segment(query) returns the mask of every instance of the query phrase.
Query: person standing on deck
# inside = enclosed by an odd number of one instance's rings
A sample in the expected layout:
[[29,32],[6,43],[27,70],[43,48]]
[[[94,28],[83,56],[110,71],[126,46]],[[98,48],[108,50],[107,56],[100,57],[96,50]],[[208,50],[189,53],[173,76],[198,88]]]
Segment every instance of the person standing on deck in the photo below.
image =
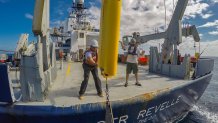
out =
[[64,57],[63,50],[59,50],[59,55],[60,65],[60,69],[63,69],[63,61]]
[[103,94],[101,85],[101,81],[98,75],[98,70],[97,66],[98,56],[97,50],[98,48],[98,44],[97,40],[93,40],[92,39],[90,48],[86,51],[85,50],[83,61],[84,78],[84,80],[82,82],[79,93],[79,99],[82,100],[86,90],[88,83],[90,72],[92,73],[95,83],[95,88],[96,86],[98,96],[103,97]]
[[[138,47],[138,43],[137,45],[136,40],[135,38],[132,38],[129,44],[128,51],[127,59],[126,63],[127,61],[126,72],[126,81],[124,86],[126,87],[128,86],[128,82],[129,76],[133,70],[133,74],[135,74],[136,81],[135,85],[137,86],[141,86],[141,85],[138,80],[138,56],[140,55],[140,51]],[[122,42],[121,41],[122,49],[125,50],[126,50],[126,49]]]

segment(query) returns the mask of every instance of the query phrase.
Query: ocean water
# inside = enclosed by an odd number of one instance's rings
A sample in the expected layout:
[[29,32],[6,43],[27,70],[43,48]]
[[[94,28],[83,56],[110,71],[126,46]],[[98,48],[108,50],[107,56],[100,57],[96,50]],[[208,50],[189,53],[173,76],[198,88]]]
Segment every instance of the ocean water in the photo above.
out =
[[212,80],[211,81],[205,92],[202,96],[198,102],[184,119],[180,122],[178,123],[218,123],[218,56],[217,58],[213,58],[215,59],[215,63]]

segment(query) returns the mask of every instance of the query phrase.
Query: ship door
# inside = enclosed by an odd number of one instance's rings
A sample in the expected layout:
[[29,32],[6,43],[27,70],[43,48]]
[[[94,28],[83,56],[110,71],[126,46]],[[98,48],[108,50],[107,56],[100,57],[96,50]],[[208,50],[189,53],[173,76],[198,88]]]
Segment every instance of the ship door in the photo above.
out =
[[84,50],[83,49],[79,49],[79,61],[82,61],[83,59],[84,54]]

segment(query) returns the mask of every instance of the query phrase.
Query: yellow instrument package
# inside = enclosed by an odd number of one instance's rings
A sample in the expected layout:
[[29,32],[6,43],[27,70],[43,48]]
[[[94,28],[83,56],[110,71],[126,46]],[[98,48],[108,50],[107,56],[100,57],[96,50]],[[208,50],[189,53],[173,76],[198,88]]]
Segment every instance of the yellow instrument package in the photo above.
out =
[[102,71],[103,76],[106,77],[110,77],[115,76],[117,71],[118,53],[118,48],[120,36],[120,26],[121,10],[122,0],[102,0],[101,20],[100,36],[100,40],[99,45],[100,45],[99,50],[99,66]]
[[200,53],[195,53],[195,58],[198,59],[199,59],[200,55]]

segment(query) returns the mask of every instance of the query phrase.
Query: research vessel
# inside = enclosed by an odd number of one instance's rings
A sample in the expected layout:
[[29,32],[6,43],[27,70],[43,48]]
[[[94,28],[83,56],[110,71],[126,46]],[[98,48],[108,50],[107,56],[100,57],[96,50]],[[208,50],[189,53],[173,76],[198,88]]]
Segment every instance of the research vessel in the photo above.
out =
[[[142,44],[154,39],[164,39],[164,43],[161,51],[156,47],[150,47],[149,66],[139,66],[139,77],[142,87],[138,87],[134,85],[134,79],[131,75],[128,87],[124,87],[126,65],[119,62],[116,76],[107,79],[109,88],[102,87],[110,92],[105,94],[105,98],[98,97],[95,88],[94,83],[91,77],[88,86],[84,100],[78,100],[78,92],[83,78],[82,63],[71,61],[66,62],[61,60],[56,60],[56,43],[52,42],[50,36],[63,37],[67,35],[50,34],[49,25],[49,0],[36,0],[33,22],[33,32],[37,39],[37,43],[32,43],[26,46],[25,50],[20,51],[21,58],[19,68],[10,69],[7,64],[0,64],[0,121],[6,123],[59,123],[63,122],[68,123],[124,123],[155,123],[174,122],[183,118],[201,97],[211,80],[214,63],[213,59],[199,57],[194,66],[191,64],[190,55],[185,55],[182,61],[179,61],[178,54],[178,46],[182,41],[182,36],[192,36],[196,42],[200,41],[197,31],[194,25],[187,28],[182,28],[181,22],[188,0],[178,0],[178,2],[168,28],[165,32],[142,36],[138,35],[133,37]],[[84,0],[75,1],[76,6],[83,6]],[[19,42],[26,42],[28,35],[23,35]],[[120,1],[113,0],[114,4],[121,5]],[[106,82],[105,78],[101,77],[102,83]],[[109,100],[104,99],[109,96]],[[107,7],[107,3],[103,7]]]

